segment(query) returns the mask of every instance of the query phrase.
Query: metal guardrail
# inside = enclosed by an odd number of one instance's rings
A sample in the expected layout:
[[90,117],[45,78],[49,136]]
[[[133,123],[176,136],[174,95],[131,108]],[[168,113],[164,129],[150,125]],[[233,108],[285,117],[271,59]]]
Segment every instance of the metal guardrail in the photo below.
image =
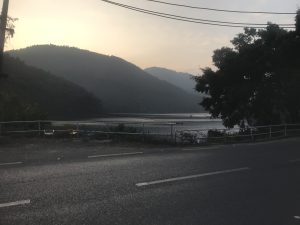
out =
[[228,129],[221,128],[201,129],[182,129],[181,127],[182,123],[169,122],[165,123],[151,122],[98,121],[38,121],[16,121],[0,122],[0,136],[12,136],[16,135],[21,136],[60,137],[91,138],[103,139],[119,137],[129,138],[134,138],[137,140],[144,140],[148,139],[155,140],[162,140],[175,143],[190,144],[196,144],[212,142],[222,143],[227,142],[250,141],[262,140],[263,139],[277,138],[300,135],[300,124],[286,124],[252,127],[248,127],[245,129],[236,128]]
[[211,130],[203,129],[177,131],[175,138],[184,143],[185,142],[195,144],[206,142],[226,142],[249,141],[253,141],[267,139],[281,138],[291,136],[300,136],[300,124],[282,124],[278,125],[261,126],[253,127],[248,127],[245,129],[236,128],[230,129],[209,129]]
[[[162,139],[170,139],[170,133],[173,137],[173,127],[175,123],[140,122],[97,121],[42,121],[36,120],[38,121],[14,121],[0,122],[0,136],[24,136],[57,137],[96,138],[101,139],[119,137],[133,137],[144,140],[148,137]],[[163,131],[159,131],[159,127],[163,127]]]

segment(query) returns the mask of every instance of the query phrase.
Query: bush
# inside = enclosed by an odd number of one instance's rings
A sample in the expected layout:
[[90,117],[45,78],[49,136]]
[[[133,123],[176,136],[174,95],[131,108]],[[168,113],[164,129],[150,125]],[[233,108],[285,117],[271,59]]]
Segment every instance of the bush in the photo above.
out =
[[226,136],[226,132],[222,130],[208,130],[207,137],[209,138],[220,137],[224,137]]

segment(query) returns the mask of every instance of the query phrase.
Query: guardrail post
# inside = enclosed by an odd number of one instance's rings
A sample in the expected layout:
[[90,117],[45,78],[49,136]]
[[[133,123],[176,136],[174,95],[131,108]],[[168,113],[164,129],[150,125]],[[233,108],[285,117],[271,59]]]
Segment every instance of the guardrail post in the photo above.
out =
[[145,124],[144,123],[142,124],[143,132],[142,130],[143,136],[143,141],[145,141]]
[[79,123],[76,123],[76,133],[77,131],[76,135],[78,139],[79,137]]
[[287,125],[285,123],[284,130],[284,136],[287,136]]
[[174,139],[174,143],[177,144],[177,131],[175,129]]
[[38,121],[38,126],[39,136],[41,136],[41,121]]
[[251,140],[254,141],[253,131],[252,127],[250,128]]
[[269,138],[272,138],[272,127],[270,125],[269,132]]
[[173,124],[171,124],[171,132],[170,130],[171,141],[173,138]]

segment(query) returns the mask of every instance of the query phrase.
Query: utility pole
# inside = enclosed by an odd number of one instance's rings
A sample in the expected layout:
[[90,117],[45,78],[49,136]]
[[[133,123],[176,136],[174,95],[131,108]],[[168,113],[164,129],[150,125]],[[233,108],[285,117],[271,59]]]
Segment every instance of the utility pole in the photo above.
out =
[[3,56],[4,52],[5,38],[7,23],[8,8],[9,4],[9,0],[3,0],[3,4],[1,16],[0,27],[0,77],[3,73]]

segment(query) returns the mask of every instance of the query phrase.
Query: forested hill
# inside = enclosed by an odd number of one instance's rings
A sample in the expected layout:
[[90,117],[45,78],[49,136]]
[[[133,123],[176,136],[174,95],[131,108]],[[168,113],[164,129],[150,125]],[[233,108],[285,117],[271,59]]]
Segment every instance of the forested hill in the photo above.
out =
[[45,70],[80,85],[100,98],[103,104],[103,107],[106,112],[137,113],[157,113],[180,112],[198,112],[202,110],[198,103],[202,100],[196,96],[192,95],[169,83],[156,78],[134,65],[120,58],[112,56],[108,56],[74,48],[49,45],[42,45],[8,52],[13,56],[17,56],[28,64]]
[[[6,56],[4,60],[4,70],[6,74],[8,74],[7,78],[0,78],[0,120],[28,119],[24,116],[31,107],[38,108],[41,113],[47,116],[48,119],[75,119],[99,116],[101,112],[101,104],[100,100],[82,88],[77,85],[39,69],[26,65],[19,60]],[[21,111],[19,105],[23,105]],[[34,117],[30,119],[38,119]]]
[[146,68],[145,71],[159,79],[166,81],[184,90],[189,93],[194,94],[198,94],[195,89],[196,83],[196,81],[192,78],[194,77],[192,74],[179,72],[174,71],[169,69],[157,67],[149,67],[151,68]]

